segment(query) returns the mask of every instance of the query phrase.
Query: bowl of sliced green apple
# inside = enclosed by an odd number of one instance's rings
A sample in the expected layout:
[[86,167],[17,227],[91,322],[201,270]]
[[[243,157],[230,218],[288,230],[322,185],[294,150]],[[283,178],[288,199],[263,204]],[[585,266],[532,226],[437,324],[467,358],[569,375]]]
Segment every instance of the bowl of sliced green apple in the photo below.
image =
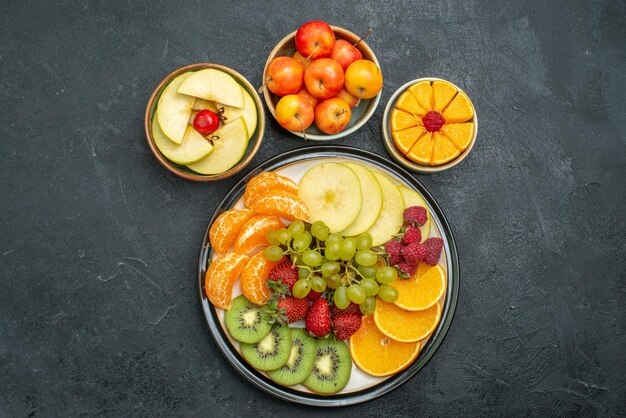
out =
[[224,179],[241,171],[252,159],[261,145],[265,126],[264,110],[260,99],[254,88],[246,78],[232,69],[221,65],[209,63],[190,64],[173,72],[157,85],[148,102],[144,120],[146,138],[151,151],[160,163],[171,172],[188,180],[201,181],[212,181]]

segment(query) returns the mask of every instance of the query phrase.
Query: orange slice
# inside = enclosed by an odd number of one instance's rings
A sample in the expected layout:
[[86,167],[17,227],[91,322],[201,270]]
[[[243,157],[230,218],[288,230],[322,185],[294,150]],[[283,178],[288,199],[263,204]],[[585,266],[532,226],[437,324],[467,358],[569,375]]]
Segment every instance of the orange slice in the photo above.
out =
[[473,105],[465,93],[459,91],[458,93],[446,108],[444,109],[442,114],[447,124],[465,122],[471,119],[474,114]]
[[265,259],[262,252],[258,252],[248,260],[241,273],[241,281],[242,293],[252,302],[257,305],[262,306],[266,304],[272,294],[270,289],[267,286],[267,281],[270,271],[280,262],[272,262]]
[[258,215],[250,218],[243,226],[240,233],[235,242],[234,246],[236,253],[249,255],[256,249],[262,246],[266,246],[269,244],[265,237],[265,233],[270,230],[276,230],[284,227],[285,226],[281,220],[276,216],[264,215]]
[[252,200],[251,205],[251,209],[256,213],[268,215],[276,215],[291,220],[297,220],[308,221],[309,217],[309,212],[307,206],[301,198],[289,192],[279,189],[275,189],[263,194]]
[[439,132],[447,137],[460,151],[464,151],[469,145],[472,139],[474,132],[474,125],[471,121],[467,123],[451,124],[446,124],[441,127]]
[[230,309],[232,302],[232,289],[242,270],[248,261],[249,257],[235,252],[231,252],[211,262],[205,276],[205,292],[210,302],[216,307],[224,309]]
[[444,164],[456,158],[461,153],[448,138],[438,132],[433,132],[433,148],[431,160],[431,165],[435,166]]
[[210,243],[214,250],[219,254],[225,253],[229,248],[233,246],[239,234],[241,229],[247,220],[252,216],[252,212],[247,209],[231,209],[219,215],[212,225],[209,231],[209,237]]
[[420,263],[417,271],[412,278],[404,280],[395,280],[391,284],[398,292],[398,299],[394,302],[396,306],[409,311],[418,311],[427,309],[438,303],[445,292],[446,286],[446,277],[444,269],[439,265],[432,267],[424,263]]
[[440,304],[436,304],[428,309],[420,311],[407,311],[400,308],[392,303],[388,303],[378,299],[374,314],[374,318],[377,328],[388,337],[396,341],[403,342],[416,342],[424,339],[434,332],[441,317],[441,313],[442,309]]
[[410,128],[398,131],[392,132],[392,137],[396,146],[402,153],[406,155],[412,147],[417,141],[426,131],[423,126],[416,126]]
[[408,88],[408,91],[415,97],[419,104],[421,108],[426,109],[426,111],[432,110],[434,106],[433,90],[430,84],[430,81],[422,81],[415,84]]
[[434,110],[441,113],[445,107],[449,105],[449,104],[457,93],[457,88],[448,82],[441,80],[435,80],[432,84],[433,95],[434,99]]
[[428,110],[422,108],[415,97],[410,92],[406,91],[400,97],[396,103],[395,108],[423,117],[427,112]]
[[284,176],[282,176],[273,172],[263,172],[252,178],[248,183],[243,197],[244,203],[248,208],[254,197],[258,196],[271,189],[280,189],[291,193],[297,195],[298,188],[296,183],[292,180]]
[[421,342],[407,343],[398,342],[390,339],[379,331],[372,316],[368,315],[363,318],[361,326],[357,332],[350,339],[350,351],[352,359],[359,368],[366,373],[373,376],[387,376],[395,374],[409,366],[417,357],[421,348]]
[[432,133],[428,132],[423,135],[419,139],[413,146],[406,155],[410,159],[418,163],[426,165],[430,164],[432,154],[433,144]]
[[420,117],[402,110],[394,109],[391,115],[391,126],[392,132],[395,131],[402,130],[416,126],[422,125],[422,121]]

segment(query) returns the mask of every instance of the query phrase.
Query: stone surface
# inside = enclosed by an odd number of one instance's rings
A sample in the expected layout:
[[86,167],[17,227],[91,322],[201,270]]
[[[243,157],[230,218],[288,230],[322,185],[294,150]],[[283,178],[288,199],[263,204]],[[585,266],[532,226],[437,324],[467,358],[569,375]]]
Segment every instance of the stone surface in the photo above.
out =
[[[267,54],[278,40],[307,20],[320,18],[358,32],[375,29],[368,42],[376,52],[385,77],[383,104],[402,83],[421,76],[438,76],[455,82],[468,92],[476,105],[480,126],[476,147],[467,160],[453,170],[433,176],[418,176],[445,210],[457,238],[462,272],[459,306],[450,333],[432,361],[406,385],[378,400],[336,412],[348,416],[617,416],[626,408],[625,310],[626,294],[626,54],[626,17],[624,1],[500,2],[496,1],[378,2],[249,2],[78,2],[5,2],[0,19],[0,196],[0,416],[199,416],[317,415],[319,410],[291,405],[268,396],[245,381],[224,360],[212,342],[198,305],[195,272],[199,245],[213,209],[242,174],[217,184],[199,184],[179,179],[157,164],[145,142],[142,120],[146,102],[154,86],[170,71],[192,62],[217,62],[237,69],[258,86]],[[265,143],[249,168],[283,151],[310,145],[287,134],[269,118]],[[379,137],[383,105],[363,129],[339,143],[385,153]]]

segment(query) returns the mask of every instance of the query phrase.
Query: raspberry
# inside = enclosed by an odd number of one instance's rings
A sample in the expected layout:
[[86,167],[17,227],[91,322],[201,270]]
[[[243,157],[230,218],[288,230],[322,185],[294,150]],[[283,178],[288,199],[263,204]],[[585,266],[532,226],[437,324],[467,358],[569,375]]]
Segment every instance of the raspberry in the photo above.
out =
[[290,260],[286,260],[276,266],[270,271],[268,279],[269,280],[277,282],[282,281],[282,283],[288,286],[288,290],[291,291],[295,283],[298,279],[297,269],[295,268]]
[[411,265],[417,265],[421,261],[423,261],[427,253],[427,249],[425,245],[418,243],[420,242],[416,242],[408,245],[403,248],[403,256],[407,263]]
[[425,129],[429,132],[435,132],[439,130],[445,123],[445,119],[442,115],[435,111],[429,111],[422,119],[423,124]]
[[404,223],[406,224],[418,226],[418,227],[423,225],[427,222],[428,218],[428,214],[425,208],[421,206],[411,206],[413,207],[406,208],[403,214],[404,218]]
[[421,242],[422,237],[421,236],[421,232],[419,228],[413,226],[409,226],[404,235],[401,242],[406,246],[407,245]]
[[432,266],[436,266],[440,258],[441,253],[443,244],[443,240],[440,238],[428,238],[423,244],[426,248],[426,255],[424,258],[425,264]]
[[401,256],[402,246],[402,245],[399,240],[391,240],[386,243],[384,247],[385,251],[390,255],[390,259],[395,258]]
[[417,270],[417,265],[412,265],[406,262],[407,261],[402,261],[404,262],[399,263],[397,267],[400,269],[401,273],[404,277],[404,278],[413,276]]
[[362,322],[361,316],[359,311],[359,314],[346,314],[337,316],[333,318],[332,323],[332,328],[335,335],[337,339],[341,340],[345,340],[351,337],[355,333],[356,333],[361,326]]

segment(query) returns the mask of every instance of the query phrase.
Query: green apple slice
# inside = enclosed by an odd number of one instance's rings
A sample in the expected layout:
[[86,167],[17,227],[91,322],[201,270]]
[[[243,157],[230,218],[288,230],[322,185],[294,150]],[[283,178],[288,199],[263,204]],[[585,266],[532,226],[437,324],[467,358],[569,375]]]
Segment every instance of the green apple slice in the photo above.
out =
[[237,81],[225,72],[212,68],[196,71],[179,85],[177,92],[179,93],[239,108],[244,108],[243,90]]
[[158,102],[156,112],[156,118],[164,134],[172,141],[177,144],[181,144],[183,139],[190,115],[191,115],[195,98],[190,96],[178,93],[177,89],[192,73],[187,72],[176,77],[163,91]]
[[244,118],[250,136],[254,135],[257,125],[257,107],[252,97],[246,89],[242,88],[244,99],[244,108],[238,108],[218,103],[214,104],[217,109],[223,108],[223,115],[225,118],[224,123],[227,124],[241,116]]
[[303,175],[298,187],[298,194],[308,207],[310,215],[310,222],[323,221],[329,228],[331,233],[343,231],[355,220],[361,210],[362,202],[361,184],[358,177],[353,170],[342,164],[336,163],[322,163],[311,168]]
[[162,154],[169,160],[177,164],[185,165],[194,163],[208,156],[214,149],[213,145],[195,130],[192,126],[188,125],[181,144],[176,144],[169,140],[162,130],[156,118],[154,118],[152,124],[152,136],[157,147]]
[[382,245],[392,239],[394,235],[398,233],[403,224],[403,219],[404,203],[402,195],[398,189],[388,177],[380,172],[372,171],[382,190],[383,198],[383,203],[381,212],[376,221],[368,230],[372,237],[372,246]]
[[404,203],[406,208],[414,206],[423,206],[426,210],[428,214],[428,219],[426,223],[419,228],[421,232],[422,237],[422,241],[426,240],[429,236],[431,224],[431,216],[427,205],[425,201],[421,195],[415,191],[407,187],[402,185],[398,185],[398,188],[401,193],[403,197]]
[[231,123],[223,126],[210,135],[217,137],[213,141],[214,151],[205,158],[193,164],[188,165],[189,168],[201,174],[218,174],[226,171],[238,163],[244,157],[248,142],[248,134],[246,125],[244,120],[241,117]]
[[361,185],[362,199],[361,209],[357,217],[346,229],[342,231],[342,235],[347,236],[355,236],[368,230],[374,223],[380,214],[383,203],[383,197],[382,190],[378,182],[372,173],[361,164],[349,162],[342,163],[353,170],[359,179]]

